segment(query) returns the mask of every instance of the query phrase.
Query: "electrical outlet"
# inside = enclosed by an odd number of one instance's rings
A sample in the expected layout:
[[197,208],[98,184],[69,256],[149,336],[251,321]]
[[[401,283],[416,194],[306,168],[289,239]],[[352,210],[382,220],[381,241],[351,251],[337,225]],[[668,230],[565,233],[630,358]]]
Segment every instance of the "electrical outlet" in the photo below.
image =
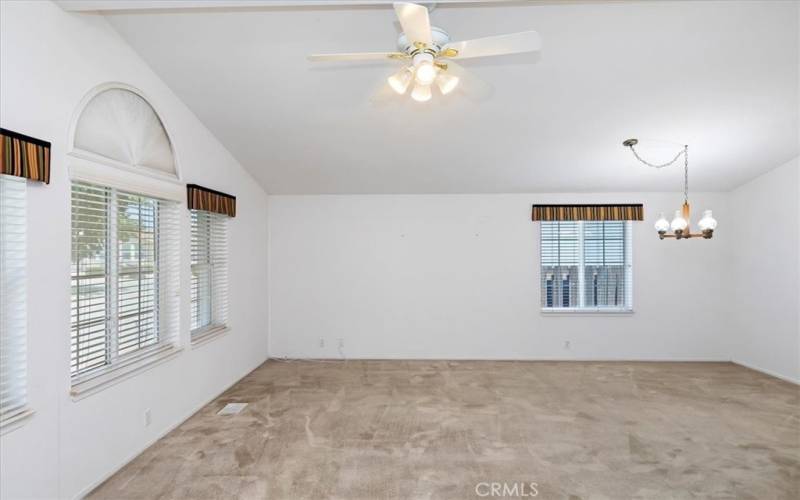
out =
[[324,338],[319,338],[319,343],[318,341],[319,348],[324,348],[325,346],[325,342]]
[[567,340],[565,340],[564,343],[564,349],[565,349],[569,350],[571,347],[571,341]]
[[143,422],[145,427],[149,426],[151,422],[151,410],[149,409],[145,409],[143,417]]

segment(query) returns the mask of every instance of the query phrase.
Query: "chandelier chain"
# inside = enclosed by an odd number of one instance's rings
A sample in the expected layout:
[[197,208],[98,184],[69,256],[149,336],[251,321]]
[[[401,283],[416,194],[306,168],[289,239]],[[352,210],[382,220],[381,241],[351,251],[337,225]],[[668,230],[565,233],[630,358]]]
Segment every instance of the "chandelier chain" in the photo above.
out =
[[684,182],[685,180],[684,191],[684,197],[685,203],[688,203],[688,149],[688,145],[685,145],[683,150],[685,169]]
[[688,204],[688,145],[685,145],[683,149],[677,153],[673,159],[667,162],[659,164],[650,163],[642,158],[637,152],[633,144],[630,144],[629,147],[636,158],[638,160],[645,165],[653,168],[660,169],[672,165],[677,162],[680,157],[684,156],[684,199]]
[[682,150],[677,153],[673,159],[665,163],[659,164],[654,164],[649,162],[645,160],[638,154],[633,145],[630,146],[630,148],[636,158],[642,163],[650,167],[660,169],[671,165],[675,163],[680,157],[686,153],[686,147]]

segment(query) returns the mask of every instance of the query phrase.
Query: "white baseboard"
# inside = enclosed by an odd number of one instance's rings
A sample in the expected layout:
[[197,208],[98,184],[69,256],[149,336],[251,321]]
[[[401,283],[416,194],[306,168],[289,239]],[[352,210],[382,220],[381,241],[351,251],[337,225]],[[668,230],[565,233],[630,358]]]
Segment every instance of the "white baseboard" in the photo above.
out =
[[304,356],[297,357],[289,356],[270,356],[269,360],[274,360],[278,361],[285,360],[311,361],[315,360],[332,361],[456,361],[533,361],[564,362],[574,361],[581,362],[732,362],[728,358],[702,358],[686,357],[664,358],[600,357],[503,357],[484,358],[464,357],[425,357],[411,358],[379,355],[375,356],[353,357],[348,355],[346,358],[336,357]]
[[74,498],[76,500],[83,498],[135,459],[148,448],[179,426],[204,407],[216,399],[269,359],[260,362],[254,367],[245,371],[230,384],[220,391],[198,405],[191,410],[172,425],[152,439],[147,441],[143,446],[123,460],[121,464],[108,473],[81,490]]
[[788,376],[778,373],[774,371],[755,366],[755,365],[737,360],[732,360],[733,363],[752,370],[792,383],[796,385],[800,385],[800,379],[794,379]]
[[290,357],[270,356],[268,360],[327,361],[464,361],[529,361],[534,362],[538,361],[547,362],[638,362],[661,363],[677,362],[718,363],[732,363],[800,386],[800,380],[792,378],[770,370],[755,366],[751,364],[733,359],[723,358],[703,358],[685,357],[663,358],[629,357],[520,357],[513,358],[509,357],[484,358],[460,357],[430,357],[410,358],[391,356],[379,356],[349,357],[345,358],[337,357],[321,357],[317,356],[299,357]]

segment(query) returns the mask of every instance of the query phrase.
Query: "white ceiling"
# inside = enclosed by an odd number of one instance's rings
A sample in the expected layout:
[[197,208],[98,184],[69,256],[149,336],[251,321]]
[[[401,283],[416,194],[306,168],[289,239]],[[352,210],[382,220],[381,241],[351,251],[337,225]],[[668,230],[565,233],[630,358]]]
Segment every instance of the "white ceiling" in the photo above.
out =
[[370,100],[397,63],[311,63],[304,58],[309,53],[394,50],[398,29],[391,6],[320,6],[105,12],[111,23],[270,193],[464,193],[590,191],[681,191],[682,168],[655,170],[639,165],[620,143],[629,136],[677,143],[642,142],[642,149],[654,162],[671,158],[682,142],[690,145],[691,188],[695,190],[727,190],[798,155],[798,62],[798,3],[792,1],[630,2],[565,2],[440,5],[431,15],[433,24],[446,29],[455,40],[533,29],[542,35],[544,48],[540,56],[521,55],[466,61],[462,64],[494,88],[489,96],[450,95],[422,104],[407,99]]

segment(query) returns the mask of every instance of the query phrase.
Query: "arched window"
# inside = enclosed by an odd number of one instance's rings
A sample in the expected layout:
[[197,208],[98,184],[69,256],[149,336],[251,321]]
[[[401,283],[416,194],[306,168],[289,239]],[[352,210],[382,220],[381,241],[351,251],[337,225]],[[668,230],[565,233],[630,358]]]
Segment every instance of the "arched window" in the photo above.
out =
[[130,90],[122,88],[109,88],[94,95],[85,106],[76,124],[73,145],[76,150],[91,153],[131,167],[153,170],[178,178],[171,143],[162,122],[148,102],[140,95]]
[[96,90],[84,99],[73,128],[69,167],[72,182],[71,355],[72,392],[76,395],[95,390],[130,373],[151,366],[155,362],[178,351],[179,325],[179,242],[180,228],[179,205],[185,195],[185,188],[180,182],[172,145],[163,123],[153,108],[138,91],[124,86],[111,85]]

